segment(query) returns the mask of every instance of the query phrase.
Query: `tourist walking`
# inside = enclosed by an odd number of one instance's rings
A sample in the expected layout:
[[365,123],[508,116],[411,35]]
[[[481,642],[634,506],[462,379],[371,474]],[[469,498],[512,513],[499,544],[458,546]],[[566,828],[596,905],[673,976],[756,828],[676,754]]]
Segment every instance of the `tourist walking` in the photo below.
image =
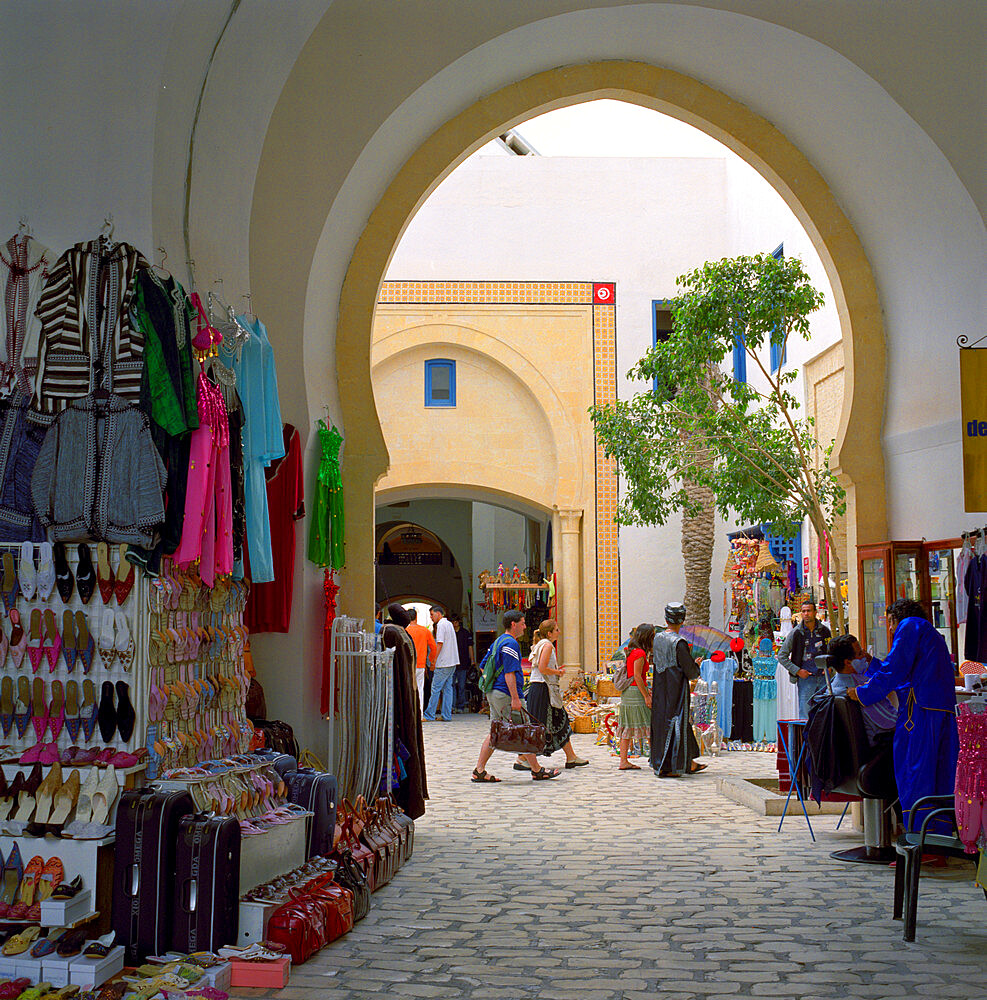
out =
[[459,663],[459,652],[454,628],[441,606],[431,606],[430,613],[435,629],[435,641],[437,652],[432,680],[432,687],[428,705],[423,715],[425,721],[436,721],[436,712],[441,698],[442,721],[451,721],[453,702],[453,688],[454,676]]
[[[559,627],[554,620],[545,620],[534,633],[534,643],[529,654],[531,666],[527,696],[527,706],[529,714],[546,728],[546,744],[541,756],[550,756],[560,749],[564,750],[566,758],[565,768],[570,769],[588,764],[588,761],[577,756],[570,743],[571,728],[561,695],[559,679],[564,672],[558,665],[555,645],[560,635]],[[514,765],[514,770],[531,770],[528,765],[520,756]]]
[[653,667],[650,762],[658,777],[669,778],[704,770],[706,765],[696,763],[694,759],[700,755],[690,718],[690,682],[700,677],[700,670],[693,657],[688,643],[677,635],[686,618],[686,607],[680,603],[669,603],[665,609],[666,630],[656,634],[653,645]]
[[[520,649],[517,639],[522,635],[526,627],[523,612],[511,610],[504,613],[504,640],[498,644],[494,659],[495,677],[492,688],[487,694],[491,722],[498,720],[510,720],[513,712],[520,713],[526,708],[522,696],[524,681]],[[470,779],[476,783],[499,783],[500,779],[488,773],[485,768],[493,752],[488,733],[481,746],[477,764]],[[525,754],[522,758],[529,766],[533,780],[544,780],[556,778],[562,773],[559,769],[540,767],[534,754]]]
[[654,646],[655,628],[651,623],[642,623],[633,630],[627,646],[626,673],[633,683],[622,691],[616,733],[619,740],[620,756],[619,770],[640,770],[639,766],[630,762],[628,756],[631,745],[635,741],[650,738],[652,697],[647,685],[648,656]]
[[[429,629],[418,624],[413,614],[405,612],[411,620],[405,627],[414,644],[416,659],[416,669],[415,673],[420,709],[420,715],[424,713],[425,703],[425,690],[426,668],[434,670],[437,654],[437,649],[434,637]],[[393,619],[395,605],[391,605],[389,610]]]

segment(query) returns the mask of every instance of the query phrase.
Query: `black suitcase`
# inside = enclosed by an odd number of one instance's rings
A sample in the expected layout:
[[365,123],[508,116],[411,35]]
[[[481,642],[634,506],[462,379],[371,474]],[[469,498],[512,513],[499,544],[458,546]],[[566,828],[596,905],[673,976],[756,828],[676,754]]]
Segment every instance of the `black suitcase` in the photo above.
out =
[[140,965],[147,955],[163,953],[171,947],[172,931],[173,884],[176,859],[176,843],[180,818],[193,812],[192,799],[186,791],[163,792],[147,790],[123,792],[117,809],[112,908],[112,925],[118,943],[126,947],[127,965]]
[[337,782],[334,775],[317,771],[311,768],[303,768],[283,776],[288,788],[289,800],[313,812],[307,845],[307,857],[330,854],[332,850],[336,818]]
[[271,765],[282,778],[288,773],[297,770],[298,764],[296,757],[286,753],[268,749],[253,750],[251,755],[263,763]]
[[239,891],[241,835],[239,824],[234,818],[194,814],[182,818],[178,826],[171,947],[180,952],[213,951],[226,945],[236,945],[238,937]]

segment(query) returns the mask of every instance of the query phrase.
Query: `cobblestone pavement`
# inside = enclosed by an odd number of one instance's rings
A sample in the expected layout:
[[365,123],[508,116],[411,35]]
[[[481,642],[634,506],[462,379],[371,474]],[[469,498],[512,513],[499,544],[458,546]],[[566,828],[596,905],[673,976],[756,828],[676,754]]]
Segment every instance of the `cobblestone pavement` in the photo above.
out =
[[[470,784],[469,776],[488,723],[484,716],[454,716],[450,723],[425,723],[431,800],[426,816],[417,822],[414,859],[376,895],[371,913],[347,935],[292,972],[290,986],[269,996],[290,1000],[366,996],[586,1000],[642,1000],[655,997],[889,998],[987,998],[987,902],[972,881],[973,867],[958,861],[921,879],[917,943],[903,944],[901,923],[891,919],[893,872],[886,867],[839,864],[828,857],[830,851],[857,845],[862,838],[830,815],[812,819],[818,842],[812,843],[801,818],[788,817],[779,835],[778,820],[758,816],[716,792],[716,775],[771,776],[773,754],[732,752],[711,760],[701,776],[658,781],[649,770],[618,772],[615,759],[590,736],[574,736],[574,746],[592,765],[564,772],[558,780],[538,783],[511,768],[511,756],[496,753],[488,768],[504,780],[498,785]],[[238,996],[266,996],[261,990],[241,990]]]

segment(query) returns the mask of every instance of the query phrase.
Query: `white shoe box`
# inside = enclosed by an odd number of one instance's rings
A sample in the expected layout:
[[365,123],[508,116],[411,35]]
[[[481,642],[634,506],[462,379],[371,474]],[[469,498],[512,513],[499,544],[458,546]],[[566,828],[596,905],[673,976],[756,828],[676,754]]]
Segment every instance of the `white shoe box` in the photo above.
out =
[[97,987],[124,969],[125,948],[121,945],[112,949],[104,958],[90,958],[80,957],[71,965],[69,983],[91,989]]
[[17,956],[4,956],[0,955],[0,977],[5,977],[11,979],[16,978]]
[[85,891],[68,900],[46,900],[41,902],[41,924],[45,927],[59,927],[71,924],[89,915],[92,911],[92,897],[90,891]]
[[50,981],[55,987],[63,987],[69,985],[70,967],[78,960],[79,956],[64,957],[53,954],[42,958],[42,972],[40,977],[42,981]]
[[236,943],[240,947],[262,942],[266,937],[266,931],[269,919],[274,912],[282,904],[274,903],[269,904],[254,902],[240,902],[239,907],[238,938]]
[[193,986],[198,987],[210,986],[215,989],[228,993],[231,985],[232,969],[232,964],[229,962],[224,962],[205,970],[203,977]]
[[33,983],[42,982],[42,969],[43,961],[39,958],[32,958],[29,953],[30,950],[17,958],[15,974],[15,978],[27,978]]

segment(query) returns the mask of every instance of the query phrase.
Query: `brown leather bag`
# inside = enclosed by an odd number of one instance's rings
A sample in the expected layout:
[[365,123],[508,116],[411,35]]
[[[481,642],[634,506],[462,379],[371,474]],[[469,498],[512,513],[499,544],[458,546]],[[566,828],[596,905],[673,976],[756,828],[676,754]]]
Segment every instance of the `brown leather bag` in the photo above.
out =
[[541,753],[545,750],[546,734],[545,726],[533,719],[526,709],[521,710],[527,721],[517,722],[511,720],[493,720],[490,726],[490,744],[492,749],[516,753],[531,754]]

